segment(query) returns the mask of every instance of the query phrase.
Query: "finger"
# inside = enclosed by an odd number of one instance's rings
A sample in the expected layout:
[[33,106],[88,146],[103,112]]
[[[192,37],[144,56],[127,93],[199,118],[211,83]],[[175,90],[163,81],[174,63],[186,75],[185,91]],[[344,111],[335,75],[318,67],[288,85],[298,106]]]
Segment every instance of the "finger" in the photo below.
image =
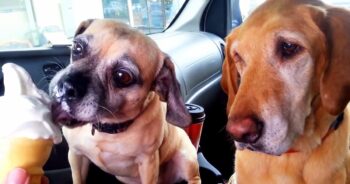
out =
[[15,168],[8,174],[7,179],[6,179],[4,184],[29,184],[29,180],[30,178],[28,174],[24,169],[20,168]]

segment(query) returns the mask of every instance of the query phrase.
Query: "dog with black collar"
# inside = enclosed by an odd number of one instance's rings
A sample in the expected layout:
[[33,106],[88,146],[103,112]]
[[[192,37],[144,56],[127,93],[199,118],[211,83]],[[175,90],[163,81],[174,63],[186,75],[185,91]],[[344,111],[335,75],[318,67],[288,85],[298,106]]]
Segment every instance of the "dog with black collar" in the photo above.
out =
[[72,48],[72,60],[70,65],[55,76],[50,85],[50,93],[54,100],[53,107],[54,121],[63,125],[63,133],[69,145],[68,157],[71,166],[74,184],[85,183],[88,167],[91,161],[106,172],[115,175],[119,181],[130,184],[137,183],[149,184],[162,183],[174,183],[184,180],[192,184],[201,183],[196,151],[185,131],[177,126],[184,127],[190,123],[190,118],[180,94],[179,85],[176,79],[173,65],[169,57],[160,51],[155,42],[140,32],[124,24],[109,20],[89,20],[81,23],[75,35]]

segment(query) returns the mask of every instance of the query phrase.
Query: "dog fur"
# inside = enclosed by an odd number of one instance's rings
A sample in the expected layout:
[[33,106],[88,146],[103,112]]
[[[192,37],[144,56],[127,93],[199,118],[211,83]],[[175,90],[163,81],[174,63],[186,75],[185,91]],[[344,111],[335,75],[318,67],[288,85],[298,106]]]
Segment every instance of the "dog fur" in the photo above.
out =
[[[72,61],[70,65],[55,76],[50,85],[50,93],[55,100],[53,107],[54,121],[63,124],[63,133],[69,145],[69,161],[72,169],[73,183],[85,183],[89,162],[93,162],[103,170],[116,176],[118,180],[128,184],[137,183],[149,184],[162,183],[173,183],[184,180],[192,184],[201,183],[199,173],[196,150],[185,131],[177,126],[186,127],[190,122],[190,117],[184,105],[175,75],[174,67],[169,57],[160,51],[155,42],[140,32],[125,25],[111,20],[87,20],[80,25],[76,32],[72,49]],[[118,124],[132,120],[132,124],[120,133],[111,134],[95,130],[92,125],[98,122],[104,124]]]
[[[221,83],[224,90],[228,95],[227,112],[228,116],[227,131],[234,137],[237,150],[235,156],[235,182],[239,184],[265,183],[302,184],[339,184],[350,183],[349,174],[349,110],[346,106],[350,98],[350,46],[350,12],[344,9],[333,7],[316,0],[268,0],[254,11],[242,25],[232,31],[226,38],[226,58],[223,65],[223,75]],[[343,111],[344,116],[338,128],[330,128]]]

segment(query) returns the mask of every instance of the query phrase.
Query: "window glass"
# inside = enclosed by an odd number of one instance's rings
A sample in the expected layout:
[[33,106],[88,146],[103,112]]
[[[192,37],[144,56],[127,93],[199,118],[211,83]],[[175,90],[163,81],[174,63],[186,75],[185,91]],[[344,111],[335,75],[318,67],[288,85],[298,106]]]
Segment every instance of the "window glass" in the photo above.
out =
[[163,31],[169,24],[175,16],[186,0],[0,0],[0,25],[1,29],[0,40],[0,50],[21,49],[26,48],[41,47],[49,45],[70,44],[69,39],[73,37],[76,27],[84,20],[94,18],[104,18],[115,19],[126,23],[142,31],[147,34]]
[[266,0],[240,0],[240,6],[242,18],[243,22],[254,9],[265,1]]
[[[243,21],[247,18],[247,17],[254,9],[265,1],[266,0],[240,0],[240,5],[241,13]],[[350,8],[350,1],[348,0],[324,0],[322,1],[328,4],[340,7],[346,8]]]
[[346,8],[348,8],[349,10],[350,6],[350,1],[348,0],[323,0],[324,2],[332,5],[341,7]]

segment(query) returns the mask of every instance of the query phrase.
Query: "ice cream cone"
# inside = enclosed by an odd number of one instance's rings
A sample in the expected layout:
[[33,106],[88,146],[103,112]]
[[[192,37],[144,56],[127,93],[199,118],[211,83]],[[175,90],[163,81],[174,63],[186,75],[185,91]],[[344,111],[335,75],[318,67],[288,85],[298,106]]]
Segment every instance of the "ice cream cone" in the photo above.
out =
[[2,126],[0,130],[0,182],[3,182],[9,173],[15,168],[20,168],[25,169],[30,176],[30,184],[40,184],[44,172],[43,167],[50,155],[53,145],[62,141],[62,136],[58,127],[52,122],[51,113],[51,102],[49,96],[43,91],[38,89],[25,69],[15,64],[8,63],[2,66],[2,70],[4,75],[5,94],[0,99],[0,110],[1,114],[0,119]]
[[30,175],[30,184],[41,184],[41,178],[44,173],[42,168],[48,159],[50,155],[53,144],[53,141],[50,139],[39,139],[19,138],[15,138],[10,140],[4,140],[0,142],[0,152],[1,156],[0,163],[0,181],[4,181],[4,180],[10,171],[17,167],[25,169]]

